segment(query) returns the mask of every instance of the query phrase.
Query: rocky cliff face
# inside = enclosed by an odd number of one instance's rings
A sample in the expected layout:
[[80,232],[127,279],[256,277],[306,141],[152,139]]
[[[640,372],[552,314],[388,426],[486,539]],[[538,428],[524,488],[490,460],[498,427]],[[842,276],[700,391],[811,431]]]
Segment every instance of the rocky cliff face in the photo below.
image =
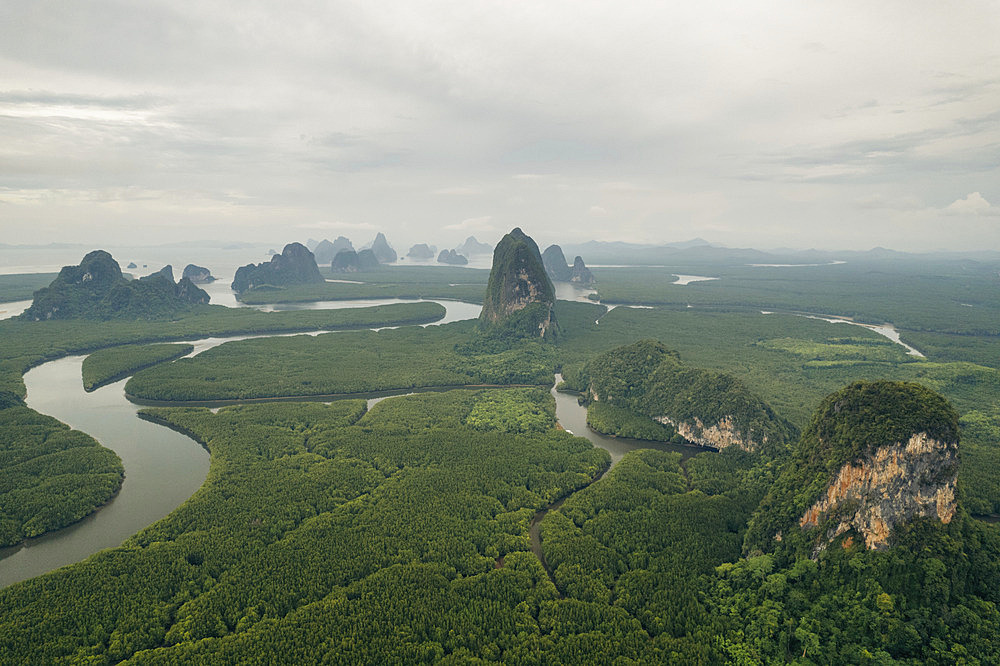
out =
[[726,416],[720,419],[716,423],[706,426],[699,417],[692,417],[687,420],[674,419],[668,416],[657,416],[653,419],[662,424],[673,426],[681,436],[690,442],[702,446],[714,448],[721,450],[731,446],[750,452],[757,451],[762,445],[767,443],[767,437],[763,436],[758,442],[751,436],[745,435],[738,430],[732,416]]
[[892,546],[894,529],[920,517],[948,523],[955,514],[959,432],[957,412],[939,395],[918,384],[903,382],[856,382],[825,398],[793,451],[793,455],[761,503],[749,525],[745,542],[746,552],[775,550],[777,544],[815,555],[843,535],[844,543],[860,543],[873,550]]
[[281,254],[273,255],[270,262],[255,265],[249,264],[238,269],[231,286],[234,291],[241,293],[250,289],[268,286],[275,287],[297,284],[317,283],[325,281],[318,269],[313,253],[300,243],[291,243],[286,245]]
[[581,256],[576,256],[574,262],[569,280],[571,283],[586,287],[592,286],[595,282],[593,275],[586,266]]
[[870,549],[887,547],[893,527],[917,517],[933,518],[945,523],[950,522],[956,510],[956,487],[958,468],[958,443],[934,440],[925,433],[916,433],[907,440],[881,447],[858,460],[844,464],[824,493],[799,519],[799,526],[806,529],[821,526],[831,517],[837,522],[825,532],[823,543],[828,543],[844,532],[854,529]]
[[516,335],[545,336],[555,331],[555,322],[552,310],[555,299],[555,289],[545,271],[538,248],[534,241],[516,227],[502,238],[494,252],[494,259],[480,320],[481,324],[488,327],[503,326]]
[[550,245],[542,254],[542,259],[546,272],[552,281],[569,282],[573,274],[573,270],[568,266],[563,251],[559,245]]

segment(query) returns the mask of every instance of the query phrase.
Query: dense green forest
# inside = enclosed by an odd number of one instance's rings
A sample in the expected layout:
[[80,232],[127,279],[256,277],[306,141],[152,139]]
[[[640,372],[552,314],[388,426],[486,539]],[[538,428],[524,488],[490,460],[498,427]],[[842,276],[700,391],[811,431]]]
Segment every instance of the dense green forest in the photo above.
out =
[[0,546],[7,546],[70,524],[84,517],[109,500],[120,488],[125,472],[117,455],[84,433],[74,430],[54,419],[23,406],[9,393],[6,398],[0,397],[0,468],[4,469],[0,482]]
[[480,384],[551,384],[555,362],[553,353],[538,344],[491,354],[469,354],[458,351],[455,346],[468,340],[474,329],[473,322],[457,322],[433,327],[407,327],[388,330],[245,340],[223,344],[192,358],[138,372],[126,385],[127,394],[139,399],[169,401],[209,401],[286,396],[329,395],[415,388]]
[[176,344],[165,343],[148,345],[125,345],[97,351],[87,356],[82,363],[82,379],[85,390],[90,391],[128,376],[139,370],[167,361],[182,357],[192,352],[194,348],[192,344]]
[[[368,411],[363,400],[236,405],[221,408],[173,407],[146,410],[142,417],[186,433],[209,448],[212,466],[204,486],[174,512],[125,542],[75,565],[0,590],[0,663],[415,663],[492,661],[531,664],[609,663],[1000,664],[1000,529],[970,515],[1000,513],[1000,373],[996,343],[995,276],[978,263],[933,262],[921,278],[905,263],[772,268],[696,261],[668,268],[594,269],[602,299],[659,306],[646,309],[557,301],[558,336],[546,343],[486,336],[472,323],[233,341],[187,359],[143,369],[128,384],[130,394],[156,400],[241,400],[253,397],[314,396],[474,384],[529,384],[537,387],[423,393],[384,400]],[[919,518],[895,530],[889,549],[869,550],[848,538],[816,551],[813,532],[777,541],[843,462],[916,429],[953,440],[960,431],[959,508],[949,524]],[[364,328],[440,319],[441,307],[420,302],[381,309],[271,313],[196,309],[174,322],[0,322],[0,387],[13,441],[56,442],[69,431],[21,405],[24,369],[58,356],[128,343],[185,339],[222,333]],[[733,448],[690,456],[649,449],[630,452],[609,470],[609,455],[559,428],[547,387],[559,370],[571,389],[623,396],[590,403],[588,423],[609,435],[665,441],[677,432],[648,418],[661,408],[766,414],[788,445],[752,454]],[[484,270],[394,266],[355,276],[366,284],[326,283],[269,292],[309,300],[343,289],[395,297],[417,284],[422,295],[486,289]],[[826,311],[874,322],[893,321],[928,358],[920,359],[870,330],[760,310]],[[126,373],[162,350],[138,346],[92,355]],[[718,276],[716,281],[669,287],[670,271]],[[736,394],[742,400],[700,404],[704,398]],[[856,384],[857,380],[893,380],[921,385]],[[24,468],[58,478],[54,466]]]

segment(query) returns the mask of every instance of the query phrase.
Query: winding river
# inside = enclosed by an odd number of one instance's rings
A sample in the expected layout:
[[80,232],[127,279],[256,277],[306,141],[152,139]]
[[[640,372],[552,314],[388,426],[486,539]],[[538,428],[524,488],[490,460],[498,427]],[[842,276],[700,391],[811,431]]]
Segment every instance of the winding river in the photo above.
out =
[[[119,455],[125,469],[125,478],[119,492],[107,504],[77,523],[11,547],[0,549],[0,588],[81,560],[102,549],[117,546],[134,533],[167,515],[195,492],[204,482],[209,466],[209,453],[186,436],[138,418],[135,413],[142,408],[125,399],[124,379],[89,393],[83,391],[81,371],[84,356],[70,356],[37,366],[24,375],[28,406],[89,434]],[[451,301],[439,301],[446,309],[446,316],[432,325],[474,318],[479,315],[480,305]],[[227,341],[261,336],[235,336],[190,340],[196,354]],[[388,301],[338,302],[339,307],[357,307],[401,302],[393,299]],[[331,333],[325,330],[310,334]]]
[[[28,405],[94,437],[121,457],[126,473],[122,488],[112,500],[89,516],[70,526],[5,549],[0,549],[0,588],[82,560],[100,550],[118,546],[131,535],[167,515],[194,493],[204,483],[209,467],[209,452],[187,437],[170,429],[137,418],[136,413],[141,407],[128,401],[124,393],[124,379],[87,394],[82,388],[81,365],[85,356],[71,356],[43,364],[24,374]],[[576,396],[557,392],[553,389],[558,421],[565,430],[584,437],[610,453],[612,467],[629,451],[639,448],[658,448],[680,451],[685,458],[701,449],[602,436],[586,426],[586,410],[578,404]],[[441,301],[448,311],[441,324],[478,316],[479,305]],[[230,338],[213,338],[189,341],[195,346],[194,355],[230,340],[261,336],[235,336]],[[546,512],[560,505],[561,501],[536,514],[531,527],[533,548],[543,562],[538,537],[538,525]],[[385,398],[372,396],[369,406]]]

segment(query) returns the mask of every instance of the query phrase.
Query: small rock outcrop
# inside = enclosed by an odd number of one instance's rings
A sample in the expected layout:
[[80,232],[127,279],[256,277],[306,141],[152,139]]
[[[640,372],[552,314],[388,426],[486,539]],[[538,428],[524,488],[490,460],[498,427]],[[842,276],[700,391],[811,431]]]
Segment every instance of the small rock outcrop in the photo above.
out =
[[412,246],[408,252],[407,257],[418,260],[426,260],[434,258],[436,248],[435,248],[424,243],[420,243]]
[[212,276],[209,269],[192,264],[188,264],[184,269],[182,273],[182,278],[187,278],[196,284],[201,284],[214,282],[216,278]]
[[959,431],[957,414],[941,396],[918,384],[887,381],[857,382],[825,398],[775,484],[763,500],[748,529],[746,546],[766,550],[777,541],[794,542],[815,555],[846,533],[845,543],[859,543],[870,549],[883,549],[892,545],[894,529],[919,517],[949,523],[956,512]]
[[555,291],[551,281],[545,271],[537,244],[518,227],[503,237],[494,250],[493,262],[480,319],[481,327],[492,328],[516,337],[545,337],[556,333],[556,323],[552,310],[555,300]]
[[172,265],[167,265],[155,272],[143,277],[139,278],[141,280],[151,280],[159,278],[163,278],[173,284],[174,280],[172,269]]
[[127,266],[128,269],[136,269],[137,267],[136,263],[134,262],[130,262]]
[[474,236],[470,236],[462,244],[455,248],[457,252],[467,257],[471,257],[477,255],[488,254],[494,251],[494,247],[487,244],[479,242]]
[[324,281],[317,266],[313,253],[300,243],[287,244],[281,254],[273,255],[270,262],[258,264],[249,264],[238,269],[231,285],[232,289],[238,293],[257,288],[272,287],[281,287],[297,284],[319,283]]
[[468,265],[468,259],[464,256],[453,250],[442,250],[437,259],[438,262],[453,265]]
[[566,282],[570,281],[573,273],[572,269],[568,266],[563,251],[559,245],[550,245],[542,254],[542,259],[546,271],[552,281]]
[[104,250],[96,250],[87,254],[78,266],[65,266],[49,286],[35,292],[33,303],[19,318],[34,321],[55,319],[153,319],[173,315],[193,305],[209,303],[209,295],[186,278],[175,284],[170,266],[138,280],[125,279],[118,263]]
[[569,280],[570,283],[585,287],[593,286],[595,282],[593,274],[586,266],[581,256],[576,256],[574,262]]
[[370,249],[375,255],[379,263],[393,263],[397,261],[397,255],[394,249],[388,243],[384,234],[379,231],[373,242]]

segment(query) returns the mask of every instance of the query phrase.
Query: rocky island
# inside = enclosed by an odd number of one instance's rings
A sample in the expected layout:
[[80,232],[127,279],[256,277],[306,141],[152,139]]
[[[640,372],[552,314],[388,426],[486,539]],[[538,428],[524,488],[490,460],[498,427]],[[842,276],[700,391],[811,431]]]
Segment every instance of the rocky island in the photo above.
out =
[[515,337],[550,337],[555,335],[557,327],[553,311],[555,291],[551,281],[545,271],[537,244],[519,228],[515,228],[503,237],[496,247],[480,319],[480,327],[495,334],[508,335]]
[[379,232],[373,241],[370,249],[374,254],[380,264],[389,263],[393,263],[397,261],[397,255],[395,251],[389,244],[384,234]]
[[372,270],[378,267],[379,262],[371,248],[357,253],[353,250],[342,250],[335,256],[331,264],[331,271],[335,273],[352,273]]
[[179,312],[192,306],[209,302],[209,295],[185,277],[175,284],[170,266],[138,280],[129,280],[123,274],[119,265],[107,251],[96,250],[87,254],[79,265],[63,267],[56,279],[49,286],[35,292],[32,305],[19,317],[24,320],[37,321],[56,319],[115,319],[122,318],[145,319],[156,318]]
[[296,284],[322,283],[324,279],[318,269],[313,253],[300,243],[295,242],[285,246],[281,254],[273,255],[270,262],[243,266],[237,270],[231,288],[238,293],[253,289],[281,287]]
[[428,260],[433,258],[435,253],[436,248],[432,246],[429,246],[425,243],[420,243],[412,246],[407,253],[407,257],[418,260]]
[[189,279],[196,284],[201,284],[214,282],[216,278],[212,276],[209,269],[192,264],[188,264],[184,269],[181,277]]
[[442,263],[452,265],[468,265],[468,259],[464,256],[453,250],[442,250],[437,259],[438,263]]

